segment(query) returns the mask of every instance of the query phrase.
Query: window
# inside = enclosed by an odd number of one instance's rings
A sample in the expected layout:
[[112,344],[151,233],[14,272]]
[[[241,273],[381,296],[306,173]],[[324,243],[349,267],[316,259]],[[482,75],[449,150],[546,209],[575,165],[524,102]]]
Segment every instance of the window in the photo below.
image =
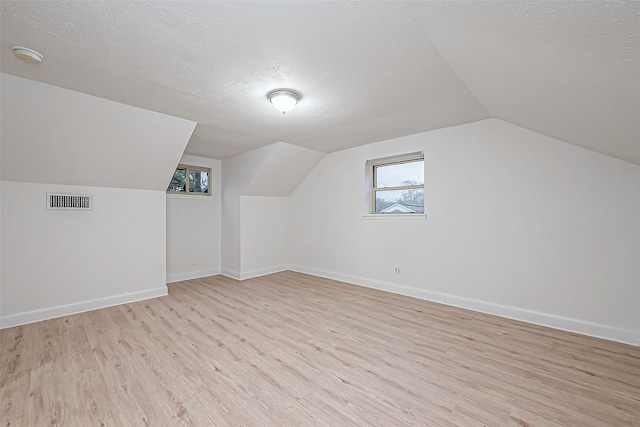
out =
[[167,190],[168,193],[210,195],[209,180],[211,173],[211,169],[207,168],[184,165],[178,165],[174,173]]
[[401,155],[366,161],[366,173],[368,185],[368,214],[424,214],[424,156],[422,152]]

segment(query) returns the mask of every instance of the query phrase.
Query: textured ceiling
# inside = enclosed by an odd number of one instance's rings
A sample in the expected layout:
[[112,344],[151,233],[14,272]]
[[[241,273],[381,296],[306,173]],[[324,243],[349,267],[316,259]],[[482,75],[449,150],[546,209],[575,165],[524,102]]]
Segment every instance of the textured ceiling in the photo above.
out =
[[447,2],[430,5],[429,13],[420,13],[420,7],[414,15],[435,46],[460,78],[492,116],[587,148],[640,164],[640,2],[494,2],[488,5],[480,2],[465,3]]
[[[198,122],[186,153],[220,159],[279,141],[328,152],[385,139],[492,117],[496,117],[576,144],[640,164],[640,3],[616,2],[160,2],[43,2],[1,1],[1,71]],[[282,117],[264,98],[268,90],[289,86],[302,92],[304,98],[296,109]],[[45,54],[45,62],[39,67],[19,61],[10,54],[12,45],[25,45]]]

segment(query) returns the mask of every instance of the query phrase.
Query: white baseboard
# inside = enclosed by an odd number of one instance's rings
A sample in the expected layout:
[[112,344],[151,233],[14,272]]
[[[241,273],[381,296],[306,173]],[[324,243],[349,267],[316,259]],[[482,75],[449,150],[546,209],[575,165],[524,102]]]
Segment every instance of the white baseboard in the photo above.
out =
[[629,330],[536,311],[473,299],[396,284],[355,276],[343,274],[297,265],[289,265],[288,269],[294,271],[340,281],[426,300],[521,321],[562,330],[637,346],[640,346],[640,331]]
[[240,272],[237,271],[224,268],[223,268],[221,272],[221,275],[237,280],[241,280],[240,276]]
[[169,295],[166,285],[158,288],[142,291],[90,300],[64,305],[52,307],[4,316],[0,316],[0,329],[46,320],[59,317],[127,303]]
[[205,277],[217,275],[221,274],[220,268],[216,269],[209,269],[197,270],[179,273],[167,274],[166,278],[166,282],[169,283]]
[[283,271],[288,270],[288,265],[282,264],[284,265],[273,266],[257,269],[246,271],[237,271],[223,268],[220,274],[227,277],[240,281],[275,273]]
[[289,266],[285,265],[278,265],[280,266],[275,266],[252,270],[248,271],[244,271],[240,272],[240,280],[244,280],[261,276],[275,273],[287,270]]

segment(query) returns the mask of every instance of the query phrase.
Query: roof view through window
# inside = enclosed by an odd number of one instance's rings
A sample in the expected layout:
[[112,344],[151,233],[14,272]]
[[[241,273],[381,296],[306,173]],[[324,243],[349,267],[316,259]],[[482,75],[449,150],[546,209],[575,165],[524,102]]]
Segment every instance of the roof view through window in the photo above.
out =
[[424,213],[424,160],[417,160],[415,161],[375,166],[374,169],[374,175],[375,213]]

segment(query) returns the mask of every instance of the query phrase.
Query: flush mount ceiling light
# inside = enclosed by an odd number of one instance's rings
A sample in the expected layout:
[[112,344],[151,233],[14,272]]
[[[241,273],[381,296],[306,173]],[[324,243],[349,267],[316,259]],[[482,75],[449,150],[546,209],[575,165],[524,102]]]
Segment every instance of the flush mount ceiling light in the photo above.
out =
[[43,55],[36,51],[25,47],[18,46],[14,46],[12,49],[15,56],[20,59],[30,63],[40,64],[43,60]]
[[289,89],[277,89],[271,91],[267,93],[267,97],[274,107],[277,110],[283,114],[283,115],[292,110],[301,99],[302,97],[300,93],[296,91]]

